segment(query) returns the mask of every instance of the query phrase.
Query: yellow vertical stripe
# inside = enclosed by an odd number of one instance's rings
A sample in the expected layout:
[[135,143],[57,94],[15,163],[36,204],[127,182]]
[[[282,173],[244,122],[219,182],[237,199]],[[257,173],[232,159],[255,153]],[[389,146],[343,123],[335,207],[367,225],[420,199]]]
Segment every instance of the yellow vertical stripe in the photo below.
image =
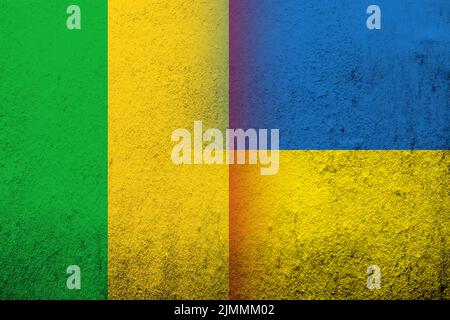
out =
[[194,120],[202,120],[205,127],[226,128],[228,123],[228,1],[144,0],[109,0],[109,170],[109,248],[108,253],[109,297],[113,299],[226,299],[228,295],[228,166],[187,165],[177,166],[171,162],[171,132],[177,128],[192,128]]

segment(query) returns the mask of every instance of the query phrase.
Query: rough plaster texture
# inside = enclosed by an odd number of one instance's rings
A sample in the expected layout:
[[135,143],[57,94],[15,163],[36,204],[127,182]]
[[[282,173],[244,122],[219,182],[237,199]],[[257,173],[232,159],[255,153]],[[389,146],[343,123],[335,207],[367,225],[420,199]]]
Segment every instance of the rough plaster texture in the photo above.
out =
[[[82,9],[82,32],[65,29],[65,10],[71,2],[8,0],[0,3],[0,38],[9,41],[0,47],[0,234],[1,246],[0,298],[70,298],[105,299],[108,292],[111,299],[285,299],[366,299],[449,298],[449,151],[393,151],[389,149],[448,149],[449,1],[378,1],[383,10],[383,31],[370,32],[365,27],[367,1],[259,0],[204,1],[160,0],[108,0],[108,91],[108,168],[106,146],[106,1],[76,0]],[[205,127],[281,128],[282,152],[280,174],[262,178],[258,166],[174,166],[170,160],[172,130],[182,127],[191,129],[194,120],[203,120]],[[82,291],[67,291],[65,285],[67,265],[78,264],[82,270]],[[383,288],[371,291],[365,287],[367,265],[381,266]],[[382,149],[386,151],[299,151],[294,149]],[[108,199],[108,230],[106,211]]]
[[[446,151],[281,151],[280,172],[274,176],[260,176],[258,166],[231,166],[230,172],[230,298],[238,299],[450,299],[450,248],[449,239],[450,211],[449,182],[450,154]],[[381,290],[369,290],[366,286],[368,265],[378,265],[381,269]]]
[[[0,220],[0,299],[105,299],[107,292],[107,238],[107,99],[107,45],[106,0],[91,1],[83,0],[76,1],[84,10],[83,30],[69,31],[66,27],[66,9],[72,1],[44,1],[7,0],[0,3]],[[74,264],[81,267],[82,290],[66,290],[66,267]]]
[[[230,106],[229,111],[230,127],[280,129],[281,161],[279,174],[272,177],[261,177],[257,168],[232,166],[230,172],[230,297],[253,299],[365,298],[369,299],[448,298],[448,244],[449,231],[448,160],[449,138],[450,2],[442,0],[376,0],[382,11],[382,29],[374,31],[366,28],[366,9],[374,1],[260,0],[230,0],[229,36],[230,56]],[[371,263],[382,267],[383,285],[382,290],[370,291],[365,287],[366,269]],[[396,150],[437,150],[423,153]],[[302,152],[298,150],[325,150],[321,152]],[[355,150],[380,150],[370,152]]]
[[227,42],[228,10],[226,1],[127,1],[111,0],[109,4],[109,231],[109,298],[114,299],[227,299],[228,293],[228,166],[175,166],[170,159],[173,144],[170,139],[173,130],[180,128],[192,129],[194,120],[203,120],[205,127],[226,128],[228,124],[228,51]]
[[450,41],[450,2],[445,0],[376,0],[382,11],[382,29],[373,31],[366,28],[366,8],[375,1],[363,0],[301,0],[230,0],[230,127],[257,128],[279,128],[281,133],[281,148],[289,150],[346,150],[363,149],[368,150],[449,149],[450,143],[449,73],[450,67],[449,45]]

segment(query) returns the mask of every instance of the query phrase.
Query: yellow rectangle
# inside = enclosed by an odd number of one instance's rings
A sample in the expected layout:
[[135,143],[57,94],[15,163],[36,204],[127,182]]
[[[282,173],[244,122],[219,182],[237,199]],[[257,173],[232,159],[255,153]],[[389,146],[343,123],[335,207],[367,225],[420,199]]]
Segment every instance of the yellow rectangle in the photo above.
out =
[[171,133],[178,128],[192,128],[194,120],[202,120],[205,126],[223,129],[228,125],[228,1],[142,0],[110,0],[109,5],[109,160],[109,249],[108,254],[109,298],[114,299],[226,299],[228,295],[228,166],[175,166],[171,160]]
[[[450,299],[449,281],[450,269],[449,251],[450,213],[449,179],[450,151],[281,151],[279,174],[271,176],[261,176],[258,166],[232,166],[230,172],[230,297],[236,299]],[[369,266],[379,266],[381,285],[376,289],[372,271],[367,273]]]

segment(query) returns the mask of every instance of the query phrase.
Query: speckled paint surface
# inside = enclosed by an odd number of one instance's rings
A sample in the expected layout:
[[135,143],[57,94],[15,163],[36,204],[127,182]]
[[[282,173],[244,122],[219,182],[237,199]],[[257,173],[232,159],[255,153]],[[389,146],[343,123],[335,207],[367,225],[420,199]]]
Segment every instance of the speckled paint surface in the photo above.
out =
[[[234,187],[230,194],[230,298],[238,299],[450,299],[449,287],[449,214],[450,198],[448,192],[450,159],[447,151],[281,151],[280,172],[274,176],[261,176],[256,166],[231,166],[230,171],[230,185]],[[381,289],[371,291],[366,287],[367,269],[372,264],[381,268]]]
[[[106,1],[76,1],[83,9],[84,24],[82,30],[69,31],[66,27],[66,10],[71,1],[43,1],[8,0],[0,2],[0,243],[0,299],[105,299],[107,295],[107,74],[107,28]],[[81,268],[82,290],[66,290],[66,270],[69,265],[77,265]]]
[[[366,29],[366,9],[373,1],[358,1],[230,0],[230,127],[280,129],[280,172],[272,177],[262,177],[256,167],[230,166],[230,299],[448,299],[449,248],[448,244],[450,219],[448,187],[449,109],[450,36],[450,4],[446,1],[374,1],[382,8],[382,30]],[[367,269],[371,264],[381,267],[382,286],[378,291],[366,288]]]
[[[3,0],[0,4],[0,260],[0,299],[449,299],[450,249],[449,141],[450,95],[450,2],[445,0],[299,0],[105,0],[47,1]],[[280,129],[280,170],[275,176],[260,176],[260,165],[175,165],[171,159],[173,130],[184,127],[192,133],[194,120],[202,120],[204,128]],[[377,3],[382,9],[382,30],[366,29],[367,6]],[[69,31],[65,26],[69,4],[80,5],[83,29]],[[66,268],[70,265],[81,266],[81,290],[66,289]],[[381,288],[367,289],[367,266],[381,267]]]
[[[280,128],[280,148],[288,150],[336,150],[449,149],[449,83],[450,2],[441,0],[381,0],[377,1],[339,0],[318,1],[314,0],[230,0],[230,126],[248,128]],[[382,30],[368,30],[366,26],[366,8],[375,2],[382,9]]]
[[205,127],[226,128],[228,123],[228,48],[227,44],[228,10],[226,1],[126,1],[109,1],[109,249],[109,298],[114,299],[226,299],[228,295],[228,167],[201,165],[175,166],[171,160],[171,133],[178,128],[193,130],[194,120],[202,120]]

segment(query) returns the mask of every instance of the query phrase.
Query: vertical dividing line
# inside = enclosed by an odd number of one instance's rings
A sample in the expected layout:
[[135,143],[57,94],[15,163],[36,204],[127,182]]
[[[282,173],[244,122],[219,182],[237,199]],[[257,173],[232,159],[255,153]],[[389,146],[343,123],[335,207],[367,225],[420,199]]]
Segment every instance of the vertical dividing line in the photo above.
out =
[[[232,75],[233,77],[232,68],[232,44],[233,39],[232,34],[233,23],[232,18],[232,13],[234,6],[234,0],[229,0],[228,21],[228,49],[229,53],[228,74],[228,87],[229,103],[228,112],[229,116],[228,123],[228,127],[231,128],[232,116],[231,111],[231,107],[233,102],[232,89]],[[228,221],[228,244],[229,248],[228,261],[229,266],[228,271],[228,298],[231,299],[232,295],[231,289],[232,285],[232,223],[232,195],[231,166],[229,163],[228,168]],[[226,146],[226,147],[228,151],[228,146]]]

